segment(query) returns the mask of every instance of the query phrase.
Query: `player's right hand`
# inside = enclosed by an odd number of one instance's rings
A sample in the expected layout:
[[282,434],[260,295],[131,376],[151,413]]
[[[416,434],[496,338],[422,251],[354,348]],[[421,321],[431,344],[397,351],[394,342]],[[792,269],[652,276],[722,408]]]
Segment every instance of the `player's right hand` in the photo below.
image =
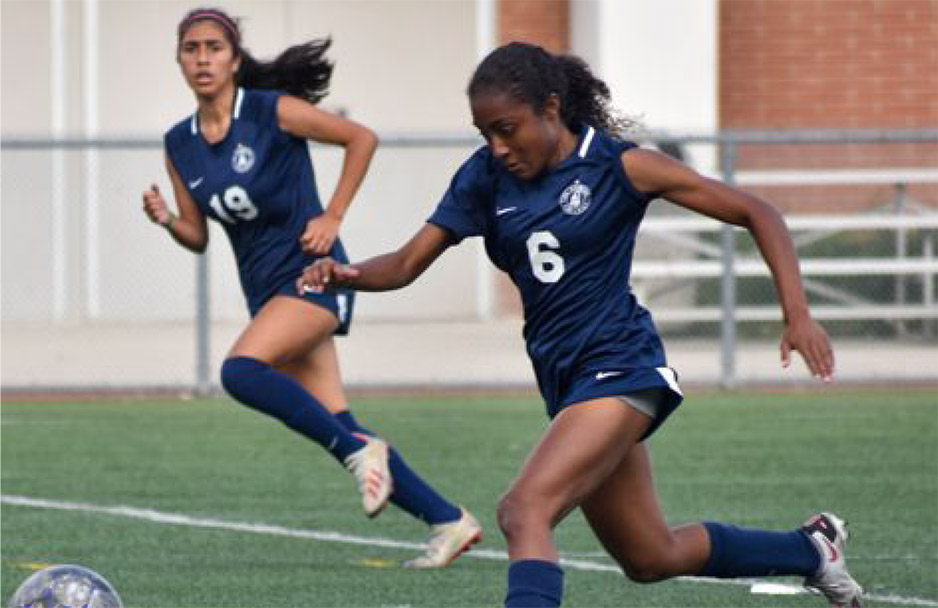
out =
[[143,209],[149,219],[153,222],[162,225],[166,224],[171,220],[171,215],[166,202],[155,183],[150,188],[143,193]]
[[313,292],[320,293],[330,288],[346,286],[350,280],[356,278],[360,273],[357,269],[340,263],[330,257],[324,257],[316,260],[305,268],[301,276],[297,279],[296,286],[298,293]]
[[791,351],[798,351],[802,356],[812,375],[826,383],[830,383],[834,376],[834,354],[828,335],[822,326],[808,316],[787,320],[780,345],[782,364],[787,369],[791,363]]

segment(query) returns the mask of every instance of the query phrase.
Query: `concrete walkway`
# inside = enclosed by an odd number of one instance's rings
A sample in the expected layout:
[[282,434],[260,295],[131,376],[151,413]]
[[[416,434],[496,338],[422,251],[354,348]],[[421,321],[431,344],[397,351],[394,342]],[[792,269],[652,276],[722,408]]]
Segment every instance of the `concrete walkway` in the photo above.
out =
[[[2,328],[2,352],[0,382],[8,395],[21,389],[42,391],[77,389],[145,389],[186,390],[196,384],[195,333],[191,323],[109,324],[55,327],[5,323]],[[534,390],[534,380],[522,341],[520,320],[500,320],[488,322],[466,321],[406,323],[360,322],[354,326],[352,335],[338,340],[345,379],[351,389],[456,388],[488,388]],[[884,384],[920,383],[938,385],[938,342],[920,339],[877,341],[835,340],[838,379],[843,383]],[[799,359],[789,371],[780,367],[777,344],[768,342],[744,343],[737,353],[737,375],[740,385],[801,385],[813,382]],[[721,364],[718,340],[687,340],[672,338],[666,341],[671,366],[677,369],[684,385],[719,385]],[[217,385],[217,368],[241,328],[240,324],[217,324],[212,328],[211,381]]]

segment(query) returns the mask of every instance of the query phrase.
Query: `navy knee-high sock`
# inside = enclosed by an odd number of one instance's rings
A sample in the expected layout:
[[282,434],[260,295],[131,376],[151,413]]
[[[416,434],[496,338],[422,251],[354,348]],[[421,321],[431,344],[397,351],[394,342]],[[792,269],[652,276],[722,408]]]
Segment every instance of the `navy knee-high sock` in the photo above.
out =
[[362,447],[364,442],[353,435],[299,383],[266,363],[250,357],[232,357],[225,360],[221,370],[221,383],[228,393],[243,404],[280,420],[290,428],[320,444],[341,462],[349,455]]
[[[460,509],[448,501],[432,488],[409,467],[397,451],[392,446],[389,461],[389,466],[394,482],[394,489],[390,498],[393,503],[410,514],[430,524],[438,524],[457,520],[461,515]],[[347,410],[334,415],[336,419],[350,432],[374,435],[371,431],[359,425],[352,413]]]
[[555,608],[561,605],[563,597],[563,571],[558,565],[552,562],[543,560],[518,560],[510,564],[508,574],[508,589],[505,601],[504,608]]
[[820,555],[809,537],[802,530],[782,531],[772,531],[756,529],[745,529],[722,523],[704,522],[711,541],[711,554],[701,576],[724,578],[779,575],[799,575],[808,576],[814,574],[820,566]]

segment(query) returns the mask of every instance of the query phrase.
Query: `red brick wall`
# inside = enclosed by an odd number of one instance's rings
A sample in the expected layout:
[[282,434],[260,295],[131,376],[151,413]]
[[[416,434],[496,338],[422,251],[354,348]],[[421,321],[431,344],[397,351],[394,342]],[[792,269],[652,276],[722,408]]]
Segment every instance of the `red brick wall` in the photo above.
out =
[[935,127],[938,122],[938,0],[722,0],[720,4],[720,122],[723,127],[770,128],[900,128]]
[[513,41],[521,41],[535,43],[554,53],[562,53],[570,51],[570,0],[499,0],[498,5],[498,43],[503,44]]
[[[933,129],[938,127],[938,0],[721,0],[719,24],[719,120],[722,128],[759,129]],[[748,146],[741,149],[740,168],[836,168],[938,167],[938,146],[927,144],[850,145]],[[845,187],[815,188],[774,188],[764,191],[784,210],[829,212],[868,209],[890,204],[890,186]],[[922,184],[912,186],[913,197],[919,202],[934,205],[938,192],[934,185]]]

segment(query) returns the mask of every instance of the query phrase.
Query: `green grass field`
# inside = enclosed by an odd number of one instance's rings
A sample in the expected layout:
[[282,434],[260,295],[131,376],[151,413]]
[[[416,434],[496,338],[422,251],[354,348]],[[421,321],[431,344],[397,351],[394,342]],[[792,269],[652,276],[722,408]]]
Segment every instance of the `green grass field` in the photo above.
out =
[[[352,480],[325,452],[270,420],[226,400],[152,400],[51,403],[5,402],[2,407],[2,600],[4,606],[15,587],[41,564],[78,563],[100,572],[118,588],[127,607],[394,606],[501,606],[506,570],[505,547],[494,521],[495,503],[546,424],[540,403],[531,397],[357,398],[352,405],[360,420],[389,438],[415,467],[448,496],[472,510],[487,528],[484,542],[446,571],[408,571],[395,565],[418,551],[410,545],[426,540],[426,527],[392,507],[373,522],[362,515]],[[847,553],[852,571],[873,597],[870,606],[938,606],[938,398],[934,390],[895,389],[854,392],[821,389],[787,394],[746,393],[693,395],[651,442],[663,505],[671,521],[723,520],[746,526],[791,528],[818,510],[832,510],[850,520],[853,537]],[[584,567],[568,568],[565,606],[826,606],[819,597],[751,595],[748,585],[682,580],[639,586],[616,573],[579,515],[574,513],[556,531],[561,552]]]

